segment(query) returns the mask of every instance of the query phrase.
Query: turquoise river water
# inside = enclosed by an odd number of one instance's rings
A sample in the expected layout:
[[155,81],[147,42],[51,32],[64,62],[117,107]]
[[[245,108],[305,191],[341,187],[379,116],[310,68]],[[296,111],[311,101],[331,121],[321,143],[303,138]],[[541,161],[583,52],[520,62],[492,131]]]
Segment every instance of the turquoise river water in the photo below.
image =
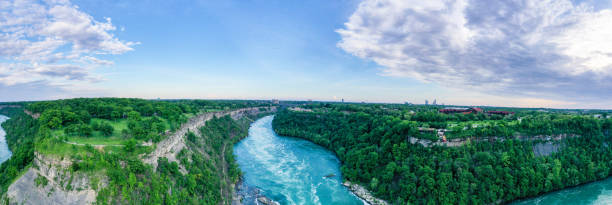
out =
[[612,178],[607,178],[607,179],[587,184],[550,193],[537,197],[512,203],[515,205],[533,205],[531,204],[540,205],[589,205],[593,204],[598,205],[608,205],[612,204]]
[[[340,162],[333,153],[313,143],[302,139],[278,136],[272,129],[273,116],[268,116],[258,120],[251,125],[248,137],[235,145],[234,150],[239,166],[244,174],[243,181],[249,186],[258,188],[266,196],[283,204],[340,204],[355,205],[364,203],[341,184]],[[254,198],[247,198],[246,204],[256,204]],[[330,177],[327,175],[335,175]]]
[[[9,149],[5,138],[6,133],[5,132],[0,125],[0,164],[7,160],[11,155],[12,154]],[[1,124],[7,120],[9,119],[9,118],[3,115],[0,115],[0,124]]]

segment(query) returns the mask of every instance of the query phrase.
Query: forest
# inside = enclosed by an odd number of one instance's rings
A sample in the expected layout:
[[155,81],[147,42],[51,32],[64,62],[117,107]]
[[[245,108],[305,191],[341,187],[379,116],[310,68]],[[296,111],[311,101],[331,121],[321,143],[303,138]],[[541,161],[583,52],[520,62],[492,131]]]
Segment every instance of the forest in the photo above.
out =
[[6,132],[6,136],[5,137],[8,145],[13,154],[9,159],[0,165],[0,196],[5,193],[8,187],[13,181],[18,176],[30,165],[34,155],[34,142],[37,137],[38,139],[38,122],[18,109],[8,109],[3,109],[1,114],[8,116],[12,118],[1,124]]
[[[605,178],[612,174],[612,152],[609,131],[612,124],[609,118],[596,118],[588,113],[578,113],[566,111],[542,112],[531,110],[514,110],[516,114],[509,116],[500,116],[480,114],[454,114],[448,115],[435,112],[437,108],[428,106],[337,104],[322,103],[302,106],[309,111],[304,112],[285,110],[278,112],[273,122],[274,129],[280,135],[298,137],[310,140],[333,151],[342,162],[341,171],[345,179],[363,185],[377,196],[395,204],[481,204],[504,203]],[[417,136],[426,137],[418,128],[437,121],[442,129],[450,124],[496,122],[483,127],[459,129],[455,134],[461,137],[475,137],[498,136],[507,139],[494,141],[474,141],[458,147],[435,146],[426,147],[408,142],[407,137]],[[552,142],[561,146],[560,150],[545,156],[535,156],[534,146],[545,141],[545,135],[572,134],[580,137],[568,137]],[[532,140],[519,140],[514,136],[543,136]]]
[[[237,120],[228,117],[214,118],[199,130],[200,135],[190,131],[186,137],[189,149],[183,149],[178,155],[187,173],[180,173],[178,162],[170,162],[165,158],[159,158],[157,169],[142,162],[139,156],[152,151],[152,147],[141,145],[147,141],[158,142],[175,130],[190,117],[200,113],[270,105],[269,102],[226,100],[222,101],[186,100],[151,100],[116,98],[78,98],[76,99],[23,103],[21,108],[5,108],[0,112],[12,118],[1,124],[7,133],[7,141],[13,154],[11,158],[0,166],[0,196],[4,195],[11,183],[31,166],[35,151],[48,156],[72,160],[69,173],[85,173],[90,176],[91,188],[97,191],[96,204],[229,204],[231,199],[229,186],[238,180],[240,172],[233,158],[232,146],[224,146],[236,142],[246,135],[250,122],[248,118]],[[68,183],[61,187],[68,191],[76,189]],[[119,145],[95,148],[90,142],[105,145]],[[35,182],[46,186],[46,180],[37,178]],[[101,181],[106,181],[105,187],[98,187]],[[8,204],[10,199],[5,197],[3,202]]]

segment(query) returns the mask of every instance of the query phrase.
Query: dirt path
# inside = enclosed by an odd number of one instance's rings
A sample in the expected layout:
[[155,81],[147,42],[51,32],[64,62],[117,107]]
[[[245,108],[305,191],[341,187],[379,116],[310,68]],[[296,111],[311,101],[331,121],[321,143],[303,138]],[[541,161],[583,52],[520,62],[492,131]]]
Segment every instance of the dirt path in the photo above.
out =
[[[90,145],[96,148],[103,148],[108,146],[115,147],[122,147],[126,145],[118,144],[112,145],[96,144],[88,144]],[[84,146],[89,145],[87,144],[85,144],[73,142],[67,141],[62,141],[65,143],[80,146]],[[152,143],[150,142],[142,142],[144,143],[137,145],[140,146],[152,146]]]
[[96,148],[103,148],[107,146],[110,146],[121,147],[125,145],[107,145],[91,144],[84,144],[72,142],[66,141],[64,141],[64,143],[80,146],[84,146],[88,145],[92,146]]

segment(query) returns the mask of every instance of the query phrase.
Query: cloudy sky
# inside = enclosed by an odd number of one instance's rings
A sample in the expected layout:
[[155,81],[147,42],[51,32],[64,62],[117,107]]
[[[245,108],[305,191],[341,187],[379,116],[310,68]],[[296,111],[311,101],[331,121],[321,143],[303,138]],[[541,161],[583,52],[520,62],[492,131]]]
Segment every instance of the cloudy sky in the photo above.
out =
[[367,102],[405,102],[422,103],[427,99],[447,104],[571,108],[612,108],[612,3],[608,0],[595,1],[535,0],[497,1],[473,0],[332,0],[289,1],[285,0],[176,0],[111,1],[93,0],[0,0],[0,101],[38,100],[77,97],[97,97],[101,96],[155,98],[260,99],[315,100]]

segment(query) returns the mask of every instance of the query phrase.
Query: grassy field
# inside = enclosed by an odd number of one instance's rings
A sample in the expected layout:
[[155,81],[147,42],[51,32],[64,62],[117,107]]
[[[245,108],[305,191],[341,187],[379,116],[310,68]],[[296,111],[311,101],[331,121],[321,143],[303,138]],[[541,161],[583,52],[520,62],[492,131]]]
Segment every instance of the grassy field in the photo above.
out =
[[[78,153],[86,152],[89,148],[83,145],[102,146],[104,151],[120,151],[122,148],[124,143],[132,138],[126,138],[122,133],[123,130],[128,130],[128,120],[124,119],[120,120],[110,120],[96,118],[91,119],[90,126],[95,123],[109,123],[114,129],[112,135],[108,136],[104,136],[101,131],[93,131],[91,136],[87,137],[83,136],[70,136],[65,134],[63,128],[52,130],[52,138],[45,139],[45,141],[39,145],[37,150],[39,150],[44,154],[49,154],[63,156]],[[138,147],[137,152],[145,153],[150,151],[155,147],[150,145],[149,147]],[[184,114],[184,117],[188,119],[194,117],[196,114]],[[164,119],[162,119],[168,129],[170,128],[170,124]],[[136,140],[139,145],[144,142],[143,140]],[[144,120],[151,117],[143,117]],[[70,143],[76,143],[76,145]]]
[[52,131],[52,135],[61,139],[67,139],[68,142],[72,142],[80,144],[106,145],[119,145],[128,139],[123,138],[121,133],[123,129],[127,129],[127,120],[123,120],[113,121],[102,119],[92,119],[90,123],[97,123],[106,122],[113,126],[114,130],[112,136],[105,136],[99,131],[93,131],[92,136],[88,137],[76,136],[67,136],[64,132],[64,128],[58,129]]
[[[46,155],[63,156],[70,156],[75,154],[88,152],[88,149],[93,149],[86,146],[82,146],[70,144],[64,142],[57,138],[46,138],[40,143],[36,145],[36,150],[41,153]],[[104,147],[104,151],[120,151],[121,147],[117,146],[110,146]]]
[[[123,152],[123,146],[119,143],[111,142],[111,139],[107,139],[106,141],[98,142],[91,140],[92,143],[81,143],[87,145],[91,144],[96,145],[104,145],[103,147],[99,147],[78,145],[70,144],[60,140],[59,138],[47,138],[40,143],[36,145],[36,150],[41,153],[46,155],[63,156],[72,156],[84,153],[91,152],[90,148],[91,149],[97,149],[101,151],[108,152],[112,152],[116,153]],[[156,148],[154,146],[137,146],[135,152],[136,154],[145,153],[149,153]],[[77,139],[75,143],[87,142],[88,141],[81,138]],[[120,142],[127,141],[124,139],[120,140]],[[120,145],[118,146],[111,146],[113,145]],[[68,142],[74,142],[73,140]]]
[[[90,125],[94,123],[100,123],[105,122],[110,124],[114,129],[112,136],[105,136],[99,131],[93,131],[92,136],[88,137],[78,136],[67,136],[64,132],[64,128],[58,129],[52,131],[52,135],[61,139],[65,139],[70,142],[81,144],[104,145],[120,145],[129,139],[124,138],[122,135],[122,130],[128,130],[128,120],[120,120],[114,121],[103,119],[94,118],[91,121]],[[169,127],[168,123],[166,121],[166,127]]]

